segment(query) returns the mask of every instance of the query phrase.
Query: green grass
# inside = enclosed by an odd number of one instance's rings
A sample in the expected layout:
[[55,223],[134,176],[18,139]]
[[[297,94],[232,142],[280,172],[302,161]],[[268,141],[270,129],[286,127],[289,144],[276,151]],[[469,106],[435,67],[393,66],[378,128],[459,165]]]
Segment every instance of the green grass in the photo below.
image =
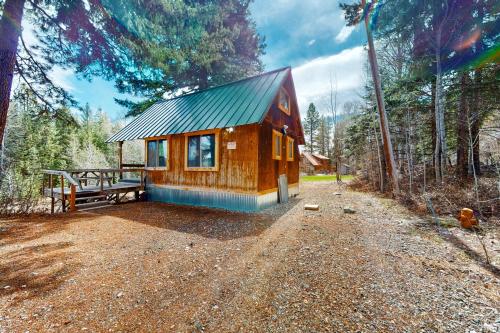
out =
[[[334,175],[313,175],[311,176],[304,176],[300,177],[301,180],[305,182],[325,181],[336,181],[336,176]],[[353,179],[353,175],[343,175],[341,178],[344,183]]]

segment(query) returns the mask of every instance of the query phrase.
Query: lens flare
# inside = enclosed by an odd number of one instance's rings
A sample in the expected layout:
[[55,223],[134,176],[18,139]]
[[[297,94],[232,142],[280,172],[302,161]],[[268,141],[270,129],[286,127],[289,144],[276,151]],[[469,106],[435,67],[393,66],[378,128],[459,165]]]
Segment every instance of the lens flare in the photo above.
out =
[[[446,26],[444,30],[441,44],[443,48],[442,54],[448,56],[443,56],[442,63],[442,70],[449,71],[482,67],[491,64],[500,62],[500,45],[498,42],[494,43],[487,43],[485,42],[492,33],[492,31],[499,30],[500,22],[493,25],[489,24],[481,24],[467,33],[460,35],[458,33],[459,28],[454,28]],[[380,15],[386,2],[377,0],[367,1],[360,15],[360,20],[368,20],[368,29],[374,31],[377,27]],[[432,41],[435,37],[430,29],[415,33],[419,33],[414,40],[414,50],[419,50],[423,53],[429,53],[429,59],[435,56],[432,45]],[[472,24],[473,16],[466,9],[467,7],[459,6],[460,2],[458,0],[455,4],[455,13],[454,17],[465,25]],[[438,18],[444,15],[436,15]]]
[[471,66],[474,68],[484,67],[485,66],[492,63],[496,63],[496,64],[500,63],[500,44],[496,44],[495,46],[489,49],[488,49],[477,57],[471,62]]
[[478,41],[481,36],[481,29],[477,28],[468,36],[468,37],[462,40],[455,44],[454,49],[456,51],[463,51],[470,48]]
[[361,19],[364,20],[368,15],[369,23],[369,27],[372,31],[373,30],[375,29],[377,24],[380,11],[380,9],[384,6],[377,0],[375,0],[368,3],[367,2],[364,9],[363,7],[363,11]]

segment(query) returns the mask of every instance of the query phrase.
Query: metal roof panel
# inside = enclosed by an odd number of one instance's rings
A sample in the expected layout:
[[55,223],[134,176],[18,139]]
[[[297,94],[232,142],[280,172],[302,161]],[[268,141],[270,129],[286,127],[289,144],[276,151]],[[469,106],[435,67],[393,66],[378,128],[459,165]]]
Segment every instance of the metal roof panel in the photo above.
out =
[[186,133],[195,131],[228,127],[259,123],[263,120],[280,88],[290,72],[291,68],[287,67],[238,81],[177,97],[154,104],[117,133],[112,136],[107,142],[125,141],[171,134]]

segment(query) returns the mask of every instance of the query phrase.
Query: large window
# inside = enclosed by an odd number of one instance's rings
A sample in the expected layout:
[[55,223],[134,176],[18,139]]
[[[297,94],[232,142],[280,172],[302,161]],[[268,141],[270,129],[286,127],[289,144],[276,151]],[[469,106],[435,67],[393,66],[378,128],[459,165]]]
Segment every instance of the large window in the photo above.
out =
[[147,141],[147,160],[146,167],[151,168],[168,168],[168,140],[164,139],[158,140],[151,140]]
[[209,133],[211,134],[197,135],[190,135],[186,137],[186,170],[200,170],[215,171],[217,168],[217,133]]
[[287,92],[283,87],[280,91],[279,102],[279,108],[284,112],[289,115],[290,115],[290,98]]
[[272,141],[273,139],[272,148],[272,153],[273,159],[280,160],[281,160],[282,156],[282,138],[283,134],[278,131],[274,130],[273,129]]
[[287,161],[293,161],[294,159],[294,139],[290,137],[287,136],[286,141],[287,142],[286,151]]

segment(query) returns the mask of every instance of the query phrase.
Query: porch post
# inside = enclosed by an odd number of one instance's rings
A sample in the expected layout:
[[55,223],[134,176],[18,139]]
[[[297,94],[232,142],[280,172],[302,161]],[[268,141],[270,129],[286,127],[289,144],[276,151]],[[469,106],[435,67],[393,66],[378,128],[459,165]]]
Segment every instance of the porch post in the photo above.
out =
[[[119,141],[118,144],[119,144],[118,148],[119,158],[119,169],[122,169],[123,167],[123,141]],[[123,178],[123,173],[121,172],[120,171],[119,176],[120,180],[124,179]]]

